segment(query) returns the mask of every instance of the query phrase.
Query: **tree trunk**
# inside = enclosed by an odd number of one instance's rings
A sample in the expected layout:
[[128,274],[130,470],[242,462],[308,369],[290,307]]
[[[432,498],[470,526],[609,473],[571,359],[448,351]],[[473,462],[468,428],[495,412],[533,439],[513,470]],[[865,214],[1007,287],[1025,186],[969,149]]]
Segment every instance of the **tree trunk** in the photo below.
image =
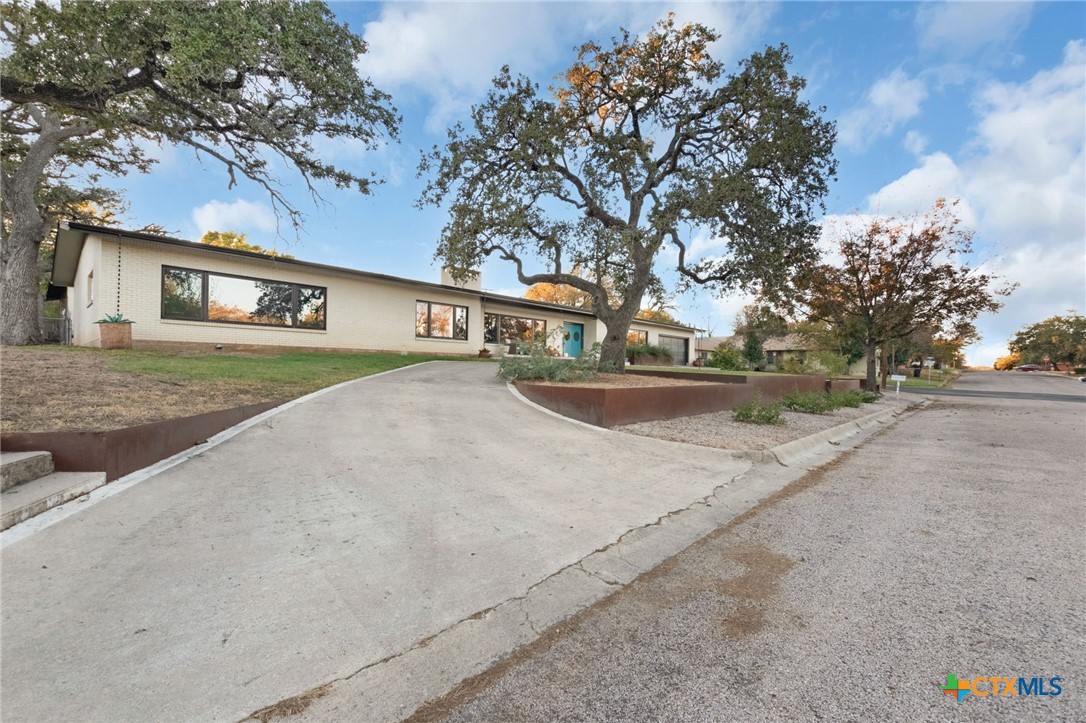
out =
[[881,389],[887,389],[887,381],[890,370],[890,366],[893,361],[884,350],[882,356],[881,383]]
[[41,334],[39,319],[39,297],[38,250],[43,228],[12,227],[12,233],[3,240],[2,261],[2,288],[0,292],[0,343],[7,345],[26,345],[40,342]]
[[94,132],[94,128],[81,120],[70,126],[63,125],[61,118],[49,109],[34,103],[24,106],[40,127],[40,132],[29,146],[17,169],[9,175],[5,171],[0,189],[10,218],[10,233],[0,241],[0,265],[2,269],[2,286],[0,298],[0,343],[7,345],[23,345],[39,341],[41,336],[38,314],[39,279],[38,252],[46,231],[45,221],[37,204],[35,192],[50,161],[65,140]]
[[876,343],[870,342],[866,346],[866,363],[867,367],[866,374],[866,389],[874,393],[877,389],[877,371],[876,367],[877,351]]
[[635,305],[632,309],[625,310],[621,307],[617,310],[601,313],[597,310],[597,315],[607,328],[606,336],[602,341],[599,363],[601,369],[609,368],[618,373],[624,373],[626,354],[627,337],[629,329],[637,310]]

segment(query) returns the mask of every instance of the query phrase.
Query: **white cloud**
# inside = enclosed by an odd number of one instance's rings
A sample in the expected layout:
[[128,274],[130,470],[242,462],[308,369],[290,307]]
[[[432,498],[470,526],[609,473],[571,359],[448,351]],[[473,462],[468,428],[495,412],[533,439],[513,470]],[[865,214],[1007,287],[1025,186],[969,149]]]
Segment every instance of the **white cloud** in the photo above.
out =
[[988,47],[999,49],[1004,48],[1022,31],[1029,25],[1033,4],[1026,2],[959,2],[921,3],[917,11],[916,22],[919,44],[924,50],[941,52],[956,57],[963,57]]
[[929,141],[925,135],[915,130],[911,130],[907,132],[903,142],[905,149],[914,155],[921,156],[927,148]]
[[277,221],[273,210],[265,204],[239,199],[230,203],[214,200],[193,209],[192,218],[201,235],[208,230],[244,232],[248,230],[257,230],[270,233],[277,231]]
[[860,151],[866,148],[874,141],[891,133],[920,112],[921,106],[928,94],[924,81],[919,78],[910,78],[902,69],[896,69],[887,76],[879,79],[869,89],[864,103],[845,112],[838,121],[838,138],[845,147],[855,151]]
[[[432,107],[424,125],[429,132],[438,133],[481,98],[504,63],[516,73],[524,73],[546,87],[553,79],[539,73],[557,59],[563,66],[573,58],[573,48],[593,36],[617,36],[620,26],[642,34],[671,8],[665,5],[634,3],[590,3],[577,6],[561,3],[439,3],[423,5],[402,5],[387,3],[378,19],[366,24],[363,34],[370,49],[356,61],[357,69],[383,89],[414,90],[426,96]],[[776,9],[767,3],[750,6],[691,3],[673,7],[678,22],[700,21],[720,32],[721,38],[712,48],[715,57],[726,60],[770,20]]]

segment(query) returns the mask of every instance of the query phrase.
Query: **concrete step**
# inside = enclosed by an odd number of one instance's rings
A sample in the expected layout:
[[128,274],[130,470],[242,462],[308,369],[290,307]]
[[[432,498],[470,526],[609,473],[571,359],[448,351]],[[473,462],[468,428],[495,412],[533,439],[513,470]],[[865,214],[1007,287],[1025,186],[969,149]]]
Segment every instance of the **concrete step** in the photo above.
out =
[[0,455],[0,492],[5,491],[15,486],[53,473],[54,469],[51,452],[5,452]]
[[84,495],[105,484],[106,476],[104,472],[55,472],[46,476],[17,486],[0,494],[0,530],[4,530],[59,505]]

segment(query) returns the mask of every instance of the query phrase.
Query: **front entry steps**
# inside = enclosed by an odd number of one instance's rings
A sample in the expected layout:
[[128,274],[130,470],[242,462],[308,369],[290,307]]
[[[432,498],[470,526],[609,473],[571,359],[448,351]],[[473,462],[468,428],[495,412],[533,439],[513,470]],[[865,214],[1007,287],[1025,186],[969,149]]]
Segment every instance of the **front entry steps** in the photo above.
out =
[[106,483],[105,472],[55,472],[51,454],[47,452],[14,452],[0,454],[0,477],[3,491],[0,495],[0,531],[4,530],[59,505],[85,495]]

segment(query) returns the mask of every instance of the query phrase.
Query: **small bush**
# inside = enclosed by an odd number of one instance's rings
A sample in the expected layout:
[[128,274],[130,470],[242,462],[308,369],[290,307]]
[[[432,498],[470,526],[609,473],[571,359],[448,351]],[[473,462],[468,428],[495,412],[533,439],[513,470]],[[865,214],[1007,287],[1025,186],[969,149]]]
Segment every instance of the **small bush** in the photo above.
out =
[[640,356],[647,357],[654,357],[668,359],[674,359],[671,351],[663,347],[649,344],[633,344],[626,347],[626,354],[627,358]]
[[1086,367],[1076,367],[1073,369],[1073,373],[1077,375],[1082,374],[1086,374]]
[[746,363],[742,358],[742,352],[727,342],[722,342],[716,349],[712,351],[706,365],[727,371],[741,370],[746,368]]
[[806,374],[810,372],[805,363],[795,358],[787,358],[778,365],[781,372],[787,374]]
[[768,424],[783,424],[780,414],[781,407],[780,403],[762,404],[760,392],[756,392],[754,398],[749,402],[737,406],[733,411],[733,418],[737,421],[763,425]]
[[814,351],[809,353],[804,365],[807,369],[811,371],[824,373],[831,377],[839,377],[844,375],[848,369],[847,359],[843,356],[830,351]]
[[803,393],[795,391],[783,396],[781,401],[786,408],[793,411],[812,414],[823,414],[833,411],[840,406],[834,397],[824,392],[811,392]]
[[528,353],[524,356],[503,356],[499,362],[498,376],[508,381],[529,380],[542,380],[559,382],[578,381],[594,378],[600,373],[599,364],[600,343],[595,344],[575,359],[557,358],[547,344],[547,337],[541,335],[538,339],[526,344],[522,343],[517,350]]
[[859,408],[865,401],[865,392],[858,389],[846,389],[844,390],[835,390],[830,392],[829,395],[837,407]]

